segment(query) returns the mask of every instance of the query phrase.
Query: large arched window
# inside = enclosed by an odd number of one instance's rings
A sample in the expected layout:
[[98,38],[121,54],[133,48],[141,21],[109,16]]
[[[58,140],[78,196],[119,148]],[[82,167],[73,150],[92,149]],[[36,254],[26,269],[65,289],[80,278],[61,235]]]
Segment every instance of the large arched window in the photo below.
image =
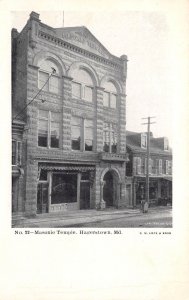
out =
[[112,82],[106,82],[103,87],[105,88],[103,96],[103,104],[105,107],[109,107],[115,109],[117,106],[117,90],[115,86]]
[[93,100],[93,83],[92,79],[90,75],[86,70],[82,69],[76,69],[72,74],[73,79],[72,86],[72,97],[75,98],[80,99],[90,102],[94,101]]
[[43,91],[51,92],[56,94],[60,94],[61,92],[60,75],[60,71],[57,65],[52,61],[48,59],[47,60],[43,60],[39,65],[40,69],[39,70],[38,85],[39,89],[43,88]]

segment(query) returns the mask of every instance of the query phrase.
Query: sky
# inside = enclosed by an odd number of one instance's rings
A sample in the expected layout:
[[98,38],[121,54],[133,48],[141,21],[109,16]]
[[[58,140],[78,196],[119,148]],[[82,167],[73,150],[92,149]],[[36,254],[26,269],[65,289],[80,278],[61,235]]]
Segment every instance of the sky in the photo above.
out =
[[[141,119],[150,116],[156,116],[152,121],[157,123],[151,125],[151,130],[155,137],[167,136],[171,145],[172,139],[172,101],[173,93],[171,77],[171,66],[173,62],[171,52],[172,51],[170,42],[171,34],[166,14],[160,11],[153,12],[145,11],[108,11],[64,11],[64,27],[77,26],[86,26],[92,33],[107,49],[111,53],[119,57],[125,53],[128,57],[128,68],[126,86],[126,92],[127,96],[126,105],[126,116],[127,120],[126,129],[132,131],[141,132],[147,130],[147,125],[141,125],[146,121]],[[38,10],[42,22],[55,28],[63,26],[63,11],[57,11],[47,12]],[[23,28],[29,17],[30,11],[18,11],[12,13],[12,26],[19,31]]]

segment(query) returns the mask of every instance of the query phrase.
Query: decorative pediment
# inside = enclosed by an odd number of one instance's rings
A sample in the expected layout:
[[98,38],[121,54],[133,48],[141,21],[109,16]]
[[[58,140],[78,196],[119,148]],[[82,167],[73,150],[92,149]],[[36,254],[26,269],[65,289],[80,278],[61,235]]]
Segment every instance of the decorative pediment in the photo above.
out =
[[68,27],[66,28],[57,28],[56,31],[57,35],[62,39],[88,51],[92,52],[98,55],[102,56],[106,58],[111,58],[111,54],[108,51],[92,34],[86,27]]

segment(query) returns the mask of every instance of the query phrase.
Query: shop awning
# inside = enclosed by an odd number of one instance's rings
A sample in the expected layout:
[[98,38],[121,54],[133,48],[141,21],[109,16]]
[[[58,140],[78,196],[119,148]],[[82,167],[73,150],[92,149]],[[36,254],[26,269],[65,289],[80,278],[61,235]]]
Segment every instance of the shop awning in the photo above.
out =
[[38,167],[44,170],[53,171],[78,171],[82,172],[91,171],[95,170],[95,167],[93,166],[51,166],[43,165]]

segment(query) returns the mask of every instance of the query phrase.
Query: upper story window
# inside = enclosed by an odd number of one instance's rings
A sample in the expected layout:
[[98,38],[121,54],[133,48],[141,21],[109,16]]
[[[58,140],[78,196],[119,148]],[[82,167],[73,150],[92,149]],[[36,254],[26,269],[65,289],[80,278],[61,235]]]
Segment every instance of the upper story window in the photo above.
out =
[[81,69],[78,69],[74,71],[72,75],[73,79],[72,86],[72,97],[75,98],[80,99],[90,102],[94,101],[93,100],[93,90],[94,90],[93,86],[93,82],[91,77],[89,73],[85,70]]
[[147,148],[147,135],[144,133],[142,133],[141,136],[141,148]]
[[164,138],[164,150],[169,150],[169,146],[168,139],[166,138]]
[[103,87],[105,88],[103,95],[103,104],[105,107],[109,107],[115,109],[116,109],[117,105],[117,90],[113,83],[111,82],[106,82]]
[[141,160],[141,174],[146,174],[147,160],[145,157],[142,157]]
[[81,121],[82,119],[78,117],[72,117],[71,124],[71,132],[72,148],[74,150],[81,150],[81,124],[82,126]]
[[137,171],[136,169],[137,173],[137,174],[141,174],[141,170],[142,172],[141,167],[142,159],[139,157],[137,157]]
[[168,160],[165,160],[165,174],[167,175],[171,175],[172,173],[172,162]]
[[12,165],[21,165],[21,145],[22,145],[21,141],[13,140],[12,143]]
[[38,146],[52,148],[59,148],[60,132],[60,113],[52,112],[43,110],[39,110],[38,125]]
[[172,161],[168,161],[168,174],[171,175],[172,173]]
[[116,124],[106,123],[105,121],[103,131],[103,148],[104,152],[115,153],[117,152],[117,128]]
[[59,69],[55,63],[50,60],[43,60],[39,66],[40,67],[39,71],[38,84],[39,89],[43,88],[43,91],[50,92],[57,94],[61,94],[60,72]]
[[94,146],[92,145],[94,144],[93,139],[93,121],[88,119],[85,119],[73,116],[72,118],[71,125],[71,134],[72,146],[72,150],[89,151],[93,151]]
[[162,174],[162,159],[159,159],[159,174]]
[[85,145],[85,151],[92,151],[93,149],[93,122],[94,121],[85,119],[84,122],[84,129],[85,127],[84,131]]

